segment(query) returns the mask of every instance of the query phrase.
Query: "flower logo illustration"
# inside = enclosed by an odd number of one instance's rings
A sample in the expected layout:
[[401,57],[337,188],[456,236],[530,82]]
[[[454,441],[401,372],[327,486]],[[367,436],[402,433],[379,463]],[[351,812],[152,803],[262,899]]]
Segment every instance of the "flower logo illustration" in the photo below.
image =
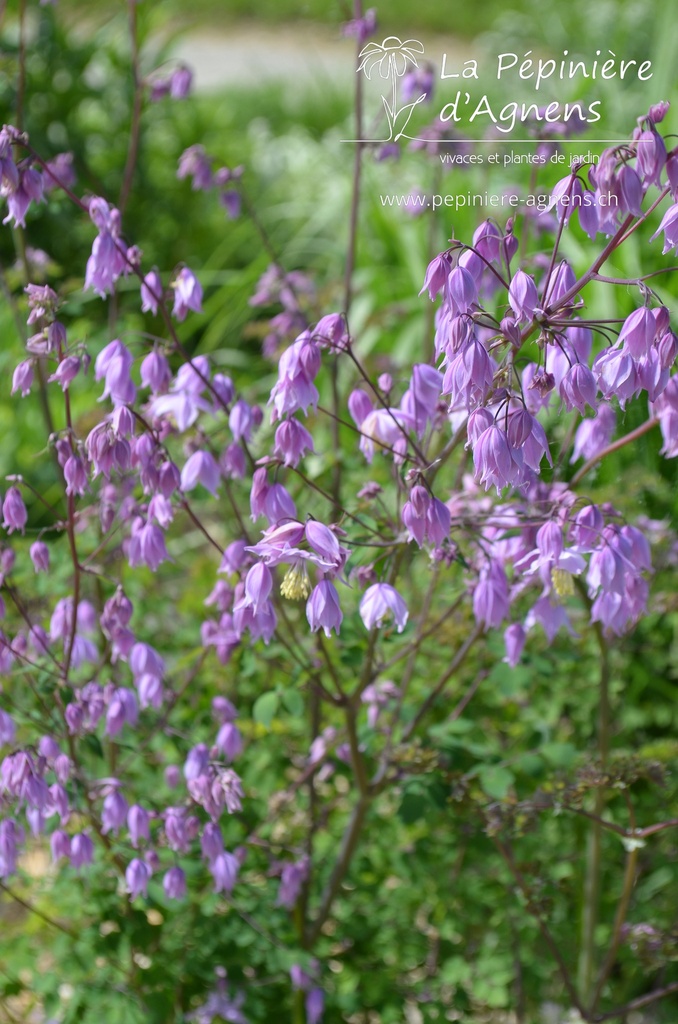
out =
[[381,44],[370,42],[360,51],[357,72],[363,72],[370,81],[374,72],[378,72],[380,78],[391,81],[391,93],[390,100],[381,95],[389,125],[389,132],[388,141],[397,141],[403,134],[415,107],[427,97],[424,93],[415,101],[398,107],[397,90],[398,79],[404,75],[410,67],[418,68],[417,55],[424,54],[424,46],[419,40],[409,39],[403,42],[398,37],[390,36],[383,40]]

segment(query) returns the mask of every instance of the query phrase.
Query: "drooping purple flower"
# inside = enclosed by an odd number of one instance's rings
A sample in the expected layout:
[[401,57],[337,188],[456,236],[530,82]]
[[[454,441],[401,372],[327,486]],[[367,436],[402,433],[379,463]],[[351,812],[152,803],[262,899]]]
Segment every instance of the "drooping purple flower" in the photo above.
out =
[[178,321],[183,321],[189,311],[202,313],[202,288],[197,278],[188,267],[183,267],[177,275],[172,285],[175,292],[173,314]]
[[274,455],[283,460],[286,466],[296,467],[306,451],[314,452],[313,440],[310,434],[302,424],[295,418],[287,418],[282,420],[276,430],[274,446]]
[[328,580],[322,580],[313,590],[308,599],[306,607],[306,614],[311,630],[315,632],[322,627],[326,636],[330,638],[332,629],[339,634],[343,617],[339,600],[339,596],[333,583]]
[[640,385],[636,365],[632,357],[624,348],[612,347],[605,350],[599,354],[593,365],[593,371],[597,378],[599,388],[604,398],[609,401],[615,396],[618,400],[620,405],[623,409],[627,401],[637,393]]
[[141,839],[148,841],[150,837],[149,830],[149,814],[144,808],[137,804],[133,804],[129,809],[127,813],[127,824],[132,845],[137,848]]
[[306,996],[305,1003],[306,1016],[307,1024],[318,1024],[322,1020],[324,1009],[324,993],[322,989],[316,986],[310,989]]
[[649,241],[653,241],[662,232],[664,232],[664,241],[663,254],[666,254],[674,248],[678,254],[678,202],[667,209],[657,230],[651,237]]
[[526,638],[525,630],[522,625],[517,622],[507,627],[504,633],[505,653],[504,661],[512,668],[518,664],[523,650]]
[[202,855],[209,863],[213,863],[217,856],[224,852],[223,839],[220,827],[215,822],[210,822],[205,825],[201,838],[201,847]]
[[71,383],[79,373],[81,366],[81,361],[79,357],[75,356],[68,356],[61,360],[55,372],[49,376],[48,382],[55,382],[59,384],[64,392],[68,390]]
[[50,563],[49,548],[43,541],[36,541],[31,546],[29,550],[30,556],[36,573],[49,571]]
[[70,455],[64,465],[63,469],[67,495],[74,495],[81,496],[87,491],[88,483],[87,472],[83,460],[78,456],[74,455]]
[[589,367],[582,363],[577,362],[572,365],[560,382],[559,393],[567,409],[576,409],[584,416],[586,404],[595,410],[597,389],[595,377]]
[[243,747],[242,737],[239,730],[235,724],[230,721],[225,721],[220,728],[216,738],[215,745],[229,763],[237,758],[242,751]]
[[594,457],[607,447],[610,442],[616,426],[616,415],[610,404],[604,403],[599,406],[597,417],[584,419],[577,429],[575,436],[573,455],[570,462],[575,462],[582,456],[588,459]]
[[442,384],[442,394],[450,395],[452,409],[462,405],[469,409],[483,400],[492,384],[496,367],[482,342],[474,337],[461,349],[447,366]]
[[215,497],[218,489],[220,478],[219,467],[210,452],[202,450],[198,450],[191,455],[183,467],[181,474],[181,488],[185,491],[191,491],[200,483]]
[[114,692],[106,713],[106,735],[116,735],[121,731],[125,724],[135,726],[138,716],[138,708],[136,698],[133,691],[119,686]]
[[149,521],[145,523],[141,520],[137,520],[133,526],[130,538],[128,552],[128,559],[131,569],[146,564],[154,573],[161,563],[169,558],[166,548],[164,536],[161,528]]
[[624,342],[624,348],[634,359],[638,359],[648,354],[657,331],[657,324],[652,310],[642,307],[633,311],[626,319],[619,334],[619,342]]
[[537,290],[533,279],[522,270],[518,270],[512,279],[509,289],[509,302],[517,319],[522,322],[531,321],[539,302]]
[[508,583],[505,571],[501,563],[494,558],[482,572],[473,593],[473,610],[477,623],[485,629],[498,627],[508,614],[509,608],[509,598]]
[[214,880],[214,890],[216,893],[223,892],[230,893],[235,884],[240,866],[240,864],[236,856],[226,851],[218,853],[210,865],[210,871]]
[[419,547],[422,547],[427,535],[427,516],[432,500],[426,488],[420,485],[416,485],[411,489],[410,498],[404,505],[402,511],[402,520],[408,532],[409,538],[415,540]]
[[3,710],[0,710],[0,746],[13,743],[15,736],[15,723],[9,714]]
[[141,895],[147,897],[147,889],[151,874],[151,870],[148,864],[144,861],[138,858],[134,858],[128,866],[125,873],[126,885],[126,890],[130,895],[131,901]]
[[281,906],[291,909],[297,903],[302,887],[308,876],[309,862],[307,857],[302,857],[299,861],[285,863],[282,867],[280,885],[276,902]]
[[57,829],[52,834],[50,838],[50,845],[53,864],[56,864],[62,858],[71,858],[71,840],[68,834],[61,829]]
[[386,620],[393,617],[399,633],[403,631],[407,622],[409,613],[405,602],[399,593],[390,585],[386,583],[377,583],[368,588],[360,602],[360,614],[365,627],[370,630],[376,627],[380,627]]
[[646,130],[640,133],[636,141],[637,153],[637,171],[645,184],[661,185],[660,176],[667,159],[666,147],[662,136],[652,128],[651,130]]
[[498,494],[505,487],[515,482],[517,469],[507,435],[497,424],[493,423],[481,433],[477,439],[473,449],[473,456],[476,475],[479,483],[487,490],[492,486],[496,486]]
[[127,801],[116,787],[104,797],[101,817],[102,825],[102,833],[106,834],[110,832],[117,834],[124,824],[127,818],[128,808]]
[[163,888],[167,898],[179,900],[183,899],[186,893],[186,880],[184,871],[178,866],[174,866],[165,873],[163,880]]
[[243,607],[252,607],[255,615],[265,607],[272,589],[272,577],[269,569],[263,562],[257,562],[248,572],[245,579],[245,593],[243,599]]
[[559,629],[565,627],[572,636],[576,635],[570,623],[565,607],[559,603],[553,603],[549,596],[543,595],[534,605],[527,614],[525,621],[525,630],[528,631],[538,624],[542,626],[550,643],[552,643]]
[[12,387],[11,393],[13,394],[20,389],[22,397],[28,396],[34,379],[33,360],[26,360],[19,363],[15,369],[13,374]]
[[205,744],[201,743],[192,748],[187,756],[183,769],[186,780],[190,781],[205,773],[209,763],[209,750]]
[[120,212],[111,206],[105,200],[93,196],[89,203],[90,216],[99,232],[93,243],[92,251],[87,263],[85,281],[85,288],[91,288],[103,298],[109,293],[113,292],[115,281],[127,270],[126,248],[120,237]]
[[435,299],[437,294],[442,291],[447,281],[450,271],[450,262],[449,255],[445,252],[437,255],[429,264],[427,268],[422,288],[419,293],[420,296],[424,291],[427,291],[431,300]]
[[27,511],[20,492],[17,487],[10,487],[6,495],[2,506],[3,512],[3,526],[10,534],[16,530],[20,531],[23,534],[28,518]]
[[193,81],[193,74],[191,70],[188,66],[182,64],[173,71],[170,77],[169,84],[169,93],[172,99],[182,99],[187,97],[190,93]]
[[91,837],[86,833],[77,833],[71,837],[70,860],[71,865],[77,870],[92,863],[94,854],[94,847]]
[[[150,312],[154,315],[157,314],[159,303],[163,296],[163,292],[162,281],[159,272],[154,267],[144,278],[140,288],[141,302],[141,312]],[[142,382],[143,380],[143,368],[142,370]]]

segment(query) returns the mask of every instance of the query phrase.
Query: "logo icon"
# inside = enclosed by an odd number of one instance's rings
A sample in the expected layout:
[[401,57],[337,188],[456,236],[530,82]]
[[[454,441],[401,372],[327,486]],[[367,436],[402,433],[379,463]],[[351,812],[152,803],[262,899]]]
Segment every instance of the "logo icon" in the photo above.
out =
[[392,84],[388,94],[381,96],[388,123],[389,134],[386,139],[368,139],[360,141],[373,142],[383,142],[398,141],[403,135],[414,110],[419,103],[426,99],[426,94],[422,93],[415,101],[398,106],[398,80],[403,77],[410,68],[419,68],[417,57],[424,53],[424,45],[418,40],[412,38],[402,42],[399,37],[389,36],[380,43],[370,42],[358,53],[359,61],[357,73],[364,73],[369,81],[374,76]]

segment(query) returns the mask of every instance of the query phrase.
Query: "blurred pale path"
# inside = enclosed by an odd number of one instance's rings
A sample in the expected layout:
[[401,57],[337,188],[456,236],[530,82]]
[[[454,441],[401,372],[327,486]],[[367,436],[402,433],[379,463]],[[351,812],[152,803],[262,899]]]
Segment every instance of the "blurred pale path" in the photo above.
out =
[[[188,64],[194,70],[196,89],[208,91],[231,85],[252,86],[268,81],[283,81],[292,85],[308,85],[323,79],[330,79],[336,88],[350,87],[353,81],[355,53],[355,42],[321,25],[298,24],[273,28],[259,26],[237,25],[231,31],[220,34],[204,30],[187,33],[173,49],[174,56]],[[469,55],[469,45],[451,37],[417,33],[425,47],[425,58],[439,68],[443,52],[447,53],[449,60],[462,60]]]

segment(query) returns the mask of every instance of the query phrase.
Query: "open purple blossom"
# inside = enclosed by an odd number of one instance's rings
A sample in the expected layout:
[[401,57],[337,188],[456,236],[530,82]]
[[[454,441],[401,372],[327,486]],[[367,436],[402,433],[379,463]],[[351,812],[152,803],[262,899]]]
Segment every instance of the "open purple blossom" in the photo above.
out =
[[202,313],[202,287],[197,278],[188,267],[182,267],[172,284],[174,291],[174,299],[173,314],[177,320],[184,321],[188,312],[192,311],[198,313]]
[[399,633],[403,631],[407,622],[409,613],[405,602],[399,593],[391,585],[384,583],[377,583],[367,589],[360,602],[360,614],[366,629],[378,628],[392,618]]

